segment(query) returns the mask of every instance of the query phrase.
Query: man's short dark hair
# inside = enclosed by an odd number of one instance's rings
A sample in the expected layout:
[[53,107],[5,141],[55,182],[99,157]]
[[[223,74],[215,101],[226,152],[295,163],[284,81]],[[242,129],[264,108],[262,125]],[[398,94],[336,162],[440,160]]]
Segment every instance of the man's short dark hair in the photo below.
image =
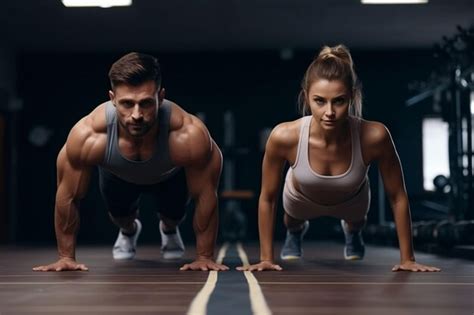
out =
[[109,75],[110,82],[112,89],[121,84],[126,84],[136,86],[148,81],[154,81],[157,87],[161,87],[161,76],[160,67],[157,59],[150,55],[135,52],[131,52],[122,57],[111,66],[108,76]]

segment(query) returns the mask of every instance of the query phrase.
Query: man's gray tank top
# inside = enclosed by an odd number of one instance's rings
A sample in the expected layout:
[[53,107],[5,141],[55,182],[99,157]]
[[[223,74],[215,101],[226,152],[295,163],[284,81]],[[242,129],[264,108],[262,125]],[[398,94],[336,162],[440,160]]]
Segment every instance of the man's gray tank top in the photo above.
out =
[[364,163],[362,155],[360,139],[360,128],[361,120],[355,117],[349,116],[349,122],[350,126],[352,154],[350,166],[343,174],[332,176],[327,176],[318,174],[311,168],[309,160],[309,140],[311,116],[306,116],[302,118],[300,134],[296,159],[290,170],[295,179],[298,184],[299,190],[302,194],[311,199],[311,196],[315,196],[323,194],[331,202],[327,203],[334,205],[345,201],[355,196],[367,181],[367,176],[368,168]]
[[120,178],[128,182],[140,185],[149,185],[158,183],[167,179],[176,173],[180,169],[171,162],[169,154],[169,131],[171,111],[171,102],[164,100],[158,110],[158,122],[159,130],[157,140],[154,147],[152,157],[145,161],[135,161],[127,159],[121,154],[118,144],[118,124],[116,110],[111,101],[107,102],[105,106],[107,129],[107,141],[104,162],[99,166]]

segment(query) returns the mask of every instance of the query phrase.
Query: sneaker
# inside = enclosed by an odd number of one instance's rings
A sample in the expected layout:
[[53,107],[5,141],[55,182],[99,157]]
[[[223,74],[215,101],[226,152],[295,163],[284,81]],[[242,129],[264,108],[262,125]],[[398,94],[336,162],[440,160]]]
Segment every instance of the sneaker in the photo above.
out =
[[162,241],[161,250],[164,259],[177,259],[181,258],[184,254],[185,249],[178,227],[176,227],[176,233],[164,233],[162,225],[162,221],[161,220],[159,226],[161,237],[161,243]]
[[136,228],[134,235],[130,236],[124,234],[120,231],[117,239],[114,245],[113,250],[113,258],[116,260],[129,260],[135,258],[136,250],[137,240],[142,228],[141,222],[137,219],[134,221]]
[[286,239],[281,251],[280,257],[284,260],[294,260],[299,259],[303,256],[302,243],[303,238],[309,227],[309,222],[305,221],[304,225],[302,230],[294,232],[287,231]]
[[363,259],[365,252],[365,248],[364,243],[362,237],[362,233],[360,229],[360,231],[350,232],[345,222],[341,219],[341,225],[344,232],[345,239],[344,256],[345,260],[359,260]]

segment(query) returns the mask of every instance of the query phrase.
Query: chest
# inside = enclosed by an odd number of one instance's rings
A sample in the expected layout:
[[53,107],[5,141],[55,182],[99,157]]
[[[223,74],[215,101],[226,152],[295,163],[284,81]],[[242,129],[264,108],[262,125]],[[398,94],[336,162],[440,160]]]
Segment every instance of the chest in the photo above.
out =
[[146,161],[152,158],[153,154],[155,150],[155,142],[149,142],[145,143],[135,142],[120,138],[118,141],[118,148],[121,155],[125,158],[129,160],[136,161]]
[[[334,176],[344,174],[350,167],[352,162],[353,150],[351,141],[345,141],[336,145],[325,146],[310,138],[306,154],[308,159],[309,165],[314,172],[320,175],[329,176]],[[300,153],[304,155],[304,152]]]

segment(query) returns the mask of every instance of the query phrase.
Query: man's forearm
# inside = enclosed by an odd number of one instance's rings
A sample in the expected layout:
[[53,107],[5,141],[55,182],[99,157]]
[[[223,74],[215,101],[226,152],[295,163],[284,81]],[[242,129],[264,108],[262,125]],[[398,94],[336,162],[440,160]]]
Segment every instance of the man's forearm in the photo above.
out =
[[204,202],[206,201],[197,202],[193,224],[196,238],[196,254],[197,258],[213,259],[214,253],[214,249],[216,241],[218,228],[217,200]]
[[79,229],[80,220],[78,206],[77,202],[70,201],[70,202],[63,204],[57,202],[55,209],[55,229],[57,241],[58,249],[58,253],[60,258],[70,258],[75,259],[76,236]]

